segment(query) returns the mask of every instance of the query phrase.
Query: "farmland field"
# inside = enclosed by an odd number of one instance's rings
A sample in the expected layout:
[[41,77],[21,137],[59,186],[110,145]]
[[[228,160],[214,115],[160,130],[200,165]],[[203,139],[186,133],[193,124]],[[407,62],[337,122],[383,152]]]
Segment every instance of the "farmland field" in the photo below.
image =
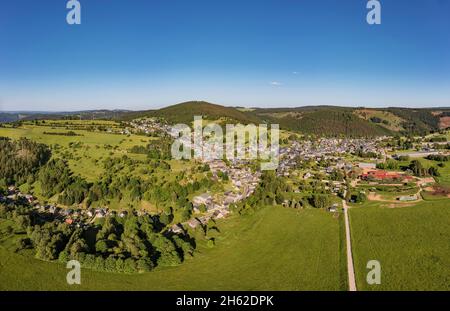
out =
[[[131,158],[142,159],[146,157],[142,155],[130,154],[126,151],[135,145],[144,145],[153,138],[134,135],[127,136],[123,135],[83,130],[73,130],[78,136],[49,135],[43,133],[55,133],[68,132],[64,129],[47,126],[23,125],[25,126],[18,128],[0,128],[0,135],[14,139],[25,137],[31,140],[53,146],[59,145],[60,147],[54,156],[64,158],[64,152],[69,152],[72,157],[68,161],[70,167],[74,173],[92,181],[103,173],[103,167],[97,162],[110,156],[121,156],[125,154]],[[88,126],[90,122],[84,122],[84,126]],[[78,121],[78,126],[83,121]]]
[[[423,201],[415,205],[388,209],[387,204],[369,203],[363,207],[350,209],[350,218],[352,237],[352,243],[357,285],[359,290],[450,290],[450,245],[449,241],[450,229],[450,207],[447,200],[438,200],[436,201]],[[381,265],[381,285],[369,285],[366,281],[367,272],[366,265],[369,260],[378,260]]]
[[68,270],[61,264],[39,261],[25,254],[16,254],[0,246],[1,263],[0,268],[0,290],[189,290],[346,290],[345,246],[340,218],[336,218],[322,210],[297,210],[278,207],[266,207],[252,215],[231,218],[219,224],[221,232],[217,244],[214,248],[208,248],[202,244],[198,246],[198,251],[194,258],[177,267],[158,269],[152,272],[134,275],[107,273],[86,270],[82,271],[81,285],[71,287],[67,285],[65,277]]

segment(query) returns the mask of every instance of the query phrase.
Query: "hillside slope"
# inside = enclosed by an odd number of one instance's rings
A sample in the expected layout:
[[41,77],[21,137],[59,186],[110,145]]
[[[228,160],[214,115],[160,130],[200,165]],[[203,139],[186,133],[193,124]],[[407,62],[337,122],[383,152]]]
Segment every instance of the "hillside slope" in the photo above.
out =
[[64,118],[130,120],[145,117],[154,117],[161,118],[172,124],[179,123],[192,124],[195,116],[201,116],[207,120],[213,120],[219,123],[241,123],[246,124],[250,123],[257,124],[266,123],[279,124],[281,129],[296,131],[309,135],[368,137],[397,134],[408,135],[424,135],[428,133],[449,127],[450,123],[450,108],[426,108],[422,109],[410,108],[357,108],[330,106],[308,106],[292,108],[257,108],[247,109],[223,106],[202,101],[190,101],[156,110],[135,111],[115,110],[96,110],[92,111],[18,114],[0,113],[0,122],[9,122],[21,119],[27,120],[36,119],[60,119]]
[[287,108],[255,109],[252,113],[265,120],[273,123],[278,122],[281,127],[301,132],[305,134],[311,134],[333,136],[345,135],[352,136],[374,136],[394,134],[415,135],[424,135],[431,132],[446,128],[448,125],[447,118],[450,114],[450,108],[426,108],[422,109],[410,108],[357,108],[326,106],[305,106],[307,107]]
[[210,120],[223,120],[225,119],[246,124],[249,123],[259,123],[261,119],[249,112],[243,112],[231,107],[226,107],[202,101],[190,101],[163,108],[158,110],[143,111],[127,114],[123,117],[127,119],[138,117],[156,117],[163,118],[170,123],[179,123],[190,124],[194,121],[194,116],[201,116],[205,119]]
[[327,107],[307,107],[287,109],[261,109],[254,111],[258,116],[272,123],[279,123],[281,128],[283,128],[307,134],[330,136],[341,136],[341,135],[358,137],[363,136],[371,137],[375,136],[388,135],[393,134],[390,130],[370,122],[359,117],[353,113],[353,109],[336,107]]

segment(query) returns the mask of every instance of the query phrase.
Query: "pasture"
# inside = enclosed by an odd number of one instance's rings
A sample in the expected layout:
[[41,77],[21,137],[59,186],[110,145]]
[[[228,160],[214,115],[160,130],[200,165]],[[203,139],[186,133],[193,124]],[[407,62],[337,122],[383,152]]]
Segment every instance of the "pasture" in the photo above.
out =
[[252,215],[234,216],[219,223],[221,233],[217,238],[216,247],[209,248],[201,241],[195,256],[178,267],[160,268],[148,273],[132,275],[99,272],[82,269],[81,286],[68,286],[65,279],[68,270],[62,264],[39,261],[29,256],[13,253],[0,246],[1,265],[0,270],[0,290],[346,290],[346,269],[344,233],[342,229],[342,217],[337,218],[329,213],[316,209],[297,210],[278,207],[265,207]]
[[[389,208],[389,204],[370,202],[359,208],[353,208],[349,210],[352,238],[352,244],[357,285],[359,290],[450,290],[450,246],[449,242],[450,230],[450,207],[447,200],[437,200],[435,201],[423,201],[417,204],[394,208]],[[381,285],[369,285],[366,281],[366,276],[369,270],[365,268],[369,260],[378,260],[381,265]]]

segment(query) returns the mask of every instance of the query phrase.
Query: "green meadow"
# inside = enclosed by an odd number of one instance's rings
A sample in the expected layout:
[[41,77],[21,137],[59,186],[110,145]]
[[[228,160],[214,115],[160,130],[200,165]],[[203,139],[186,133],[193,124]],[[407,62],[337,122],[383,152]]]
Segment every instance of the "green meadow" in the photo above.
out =
[[450,162],[440,162],[443,163],[444,167],[439,167],[438,164],[439,162],[430,160],[423,158],[412,158],[411,160],[407,161],[399,161],[399,167],[405,167],[409,166],[412,160],[416,160],[420,161],[422,165],[426,168],[433,166],[437,168],[440,175],[441,176],[435,177],[436,182],[441,185],[446,187],[450,187]]
[[437,182],[441,185],[446,187],[450,187],[450,162],[441,162],[445,165],[442,168],[436,165],[439,163],[439,162],[426,159],[422,158],[420,158],[416,160],[419,160],[422,164],[423,166],[429,168],[427,167],[433,166],[437,168],[440,175],[441,176],[435,177],[435,178]]
[[[65,121],[58,120],[54,121],[48,121],[44,124],[38,125],[26,123],[17,128],[5,127],[0,127],[0,135],[14,139],[18,139],[22,137],[41,143],[49,145],[52,150],[52,157],[65,159],[74,174],[82,177],[91,182],[97,181],[105,172],[103,162],[106,158],[118,158],[125,155],[133,160],[145,160],[147,155],[130,153],[129,150],[134,146],[144,146],[156,138],[131,134],[127,135],[88,130],[91,126],[103,126],[113,128],[118,127],[117,123],[110,121],[84,121],[78,120]],[[170,160],[171,171],[175,174],[168,174],[165,170],[157,168],[153,173],[160,181],[168,181],[173,180],[176,173],[191,168],[194,163],[185,161]],[[150,176],[144,173],[148,166],[142,163],[132,166],[124,166],[119,174],[131,174],[145,179]],[[41,194],[39,181],[31,185],[25,184],[21,186],[21,190],[27,193],[32,193],[40,199],[44,199]],[[112,200],[109,205],[111,209],[126,209],[132,201],[125,197],[120,201]],[[137,207],[152,210],[156,209],[150,203],[142,200]],[[73,131],[77,136],[56,135]],[[48,202],[57,202],[56,196]]]
[[250,215],[232,217],[219,223],[221,233],[217,238],[216,246],[211,248],[199,243],[195,256],[178,267],[160,268],[148,273],[132,275],[100,272],[82,269],[81,285],[68,286],[66,282],[67,269],[62,264],[39,261],[31,257],[26,253],[14,253],[5,246],[0,247],[0,290],[345,290],[347,286],[344,233],[342,223],[342,217],[336,217],[322,210],[307,209],[297,210],[278,207],[266,207]]
[[[145,155],[133,154],[128,153],[128,150],[135,145],[146,145],[153,138],[144,136],[132,135],[122,135],[103,132],[82,130],[73,130],[78,136],[49,135],[43,133],[55,133],[68,132],[64,128],[30,125],[26,124],[19,128],[0,128],[0,136],[9,137],[13,139],[18,139],[22,137],[52,146],[54,157],[67,158],[71,169],[74,173],[83,177],[90,181],[96,180],[104,171],[100,161],[109,157],[118,157],[126,154],[128,157],[136,159],[144,159]],[[85,126],[90,123],[84,121]],[[83,121],[78,121],[79,126]],[[59,148],[54,147],[59,144]]]
[[[414,205],[407,204],[403,207],[389,208],[389,204],[377,203],[367,203],[363,207],[350,209],[350,221],[352,237],[352,245],[357,284],[358,290],[450,290],[450,206],[447,199],[431,201],[423,201]],[[381,265],[381,285],[369,285],[365,279],[369,271],[366,266],[369,260],[378,260]]]

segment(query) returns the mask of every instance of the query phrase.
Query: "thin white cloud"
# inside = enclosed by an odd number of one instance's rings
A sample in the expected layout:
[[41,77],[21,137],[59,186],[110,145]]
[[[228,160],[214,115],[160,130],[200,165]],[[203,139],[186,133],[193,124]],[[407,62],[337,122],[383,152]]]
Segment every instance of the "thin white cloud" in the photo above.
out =
[[295,75],[299,74],[299,72],[295,71],[291,72]]
[[269,83],[273,86],[281,86],[282,84],[282,83],[277,81],[273,81]]

